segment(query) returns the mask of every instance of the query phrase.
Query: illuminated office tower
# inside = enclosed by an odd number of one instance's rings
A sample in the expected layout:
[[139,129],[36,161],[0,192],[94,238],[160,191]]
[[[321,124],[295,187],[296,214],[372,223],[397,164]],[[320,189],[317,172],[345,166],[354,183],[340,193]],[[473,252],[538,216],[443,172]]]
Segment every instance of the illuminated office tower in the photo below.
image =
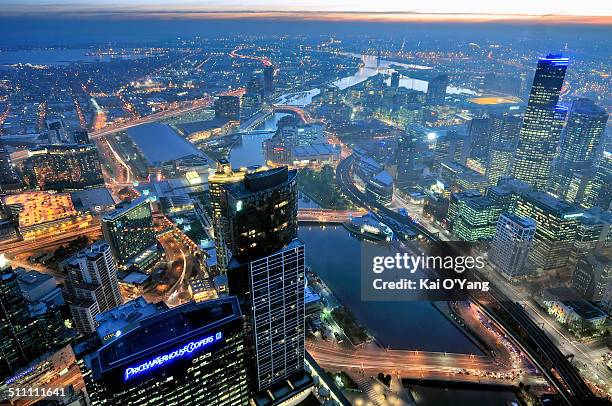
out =
[[560,200],[544,192],[527,192],[518,197],[515,210],[517,215],[534,219],[537,226],[532,248],[529,257],[535,266],[545,270],[563,267],[567,264],[571,252],[571,248],[575,240],[582,216],[584,215],[583,211],[565,201]]
[[0,192],[15,191],[21,189],[22,185],[21,180],[18,175],[11,160],[10,155],[8,151],[2,143],[0,143]]
[[245,175],[244,181],[225,185],[222,197],[222,212],[227,221],[226,242],[234,256],[229,265],[227,273],[230,294],[238,296],[246,319],[252,363],[252,387],[255,394],[292,379],[304,372],[304,296],[305,276],[304,245],[297,238],[297,188],[296,181],[297,171],[282,167]]
[[263,70],[263,89],[265,94],[268,95],[274,92],[274,66],[270,65],[266,65]]
[[141,196],[130,202],[124,202],[116,206],[115,210],[108,213],[102,218],[102,229],[105,239],[109,244],[120,267],[127,268],[133,265],[142,269],[146,269],[159,259],[158,244],[153,226],[152,212],[148,198]]
[[486,160],[486,165],[485,174],[492,182],[496,183],[501,177],[509,175],[511,170],[522,121],[521,115],[505,112],[503,113],[492,113],[489,118],[490,126],[489,132],[490,140],[488,148],[488,156]]
[[530,218],[518,216],[512,213],[505,212],[500,216],[496,226],[495,234],[491,243],[491,249],[489,253],[489,258],[501,274],[510,280],[526,272],[526,264],[531,244],[535,234],[536,228],[536,224],[534,220]]
[[531,185],[536,189],[545,190],[550,179],[551,168],[561,133],[567,109],[557,105],[569,60],[570,59],[555,55],[550,55],[539,59],[525,114],[520,132],[518,145],[513,166],[512,176]]
[[41,190],[55,190],[59,191],[80,189],[105,185],[104,184],[100,161],[96,147],[92,144],[70,144],[66,145],[48,145],[30,149],[28,157],[24,165],[25,170],[33,177],[36,184]]
[[[588,99],[578,99],[573,102],[570,110],[566,126],[560,146],[559,154],[555,161],[553,175],[550,183],[552,193],[567,200],[582,200],[584,193],[580,186],[584,189],[591,177],[585,174],[592,166],[599,146],[603,136],[608,118],[608,114],[604,108],[598,106],[592,101]],[[573,191],[571,185],[576,182],[581,183],[576,187],[577,191]]]
[[586,201],[591,205],[600,207],[604,209],[608,209],[612,208],[612,187],[609,186],[612,185],[612,152],[605,150],[596,165],[594,178],[593,178],[591,191],[586,197]]
[[214,103],[215,117],[220,118],[226,118],[232,120],[240,120],[240,97],[236,96],[222,95],[223,96],[218,96]]
[[216,172],[210,175],[208,179],[210,198],[210,202],[212,210],[212,219],[216,251],[217,265],[220,273],[225,273],[231,254],[228,249],[225,240],[225,225],[224,218],[221,211],[221,195],[224,184],[239,182],[243,180],[246,173],[246,169],[241,169],[234,172],[229,161],[222,159],[217,162],[217,168]]
[[485,172],[485,174],[493,184],[496,184],[499,180],[501,178],[508,175],[514,158],[515,148],[512,146],[506,146],[499,144],[490,147],[489,156]]
[[482,196],[465,196],[458,202],[456,212],[451,220],[452,222],[452,232],[455,237],[462,241],[480,241],[489,240],[494,236],[496,224],[501,213],[501,208],[493,203],[489,198]]
[[100,313],[113,309],[122,303],[117,277],[117,267],[109,245],[103,241],[98,241],[67,260],[63,264],[63,269],[67,273],[66,286],[67,300],[70,304],[70,308],[77,331],[81,334],[87,334],[93,332],[97,325],[95,318]]
[[426,96],[426,104],[433,105],[441,105],[445,103],[445,98],[447,89],[449,82],[448,75],[443,74],[434,77],[429,81]]
[[200,302],[192,302],[169,309],[163,306],[149,304],[140,299],[134,300],[98,317],[100,325],[94,333],[73,345],[74,352],[82,372],[87,392],[92,405],[202,406],[235,406],[248,405],[249,393],[242,319],[239,306],[235,296]]

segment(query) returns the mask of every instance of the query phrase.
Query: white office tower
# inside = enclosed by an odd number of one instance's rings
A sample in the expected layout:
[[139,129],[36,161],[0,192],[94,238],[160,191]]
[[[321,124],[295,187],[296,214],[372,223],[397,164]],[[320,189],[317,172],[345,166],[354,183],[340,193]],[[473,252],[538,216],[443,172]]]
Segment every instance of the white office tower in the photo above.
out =
[[526,271],[526,263],[535,232],[536,228],[536,224],[533,219],[516,215],[512,213],[503,213],[498,220],[494,237],[492,241],[489,257],[491,261],[502,275],[510,280],[525,273]]

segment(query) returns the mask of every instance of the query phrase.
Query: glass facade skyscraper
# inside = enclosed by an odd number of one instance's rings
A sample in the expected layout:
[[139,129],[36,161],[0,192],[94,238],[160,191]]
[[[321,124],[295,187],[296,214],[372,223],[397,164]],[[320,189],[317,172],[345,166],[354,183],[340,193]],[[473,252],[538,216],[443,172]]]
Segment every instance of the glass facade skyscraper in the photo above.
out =
[[152,213],[149,201],[144,195],[130,202],[125,202],[117,206],[115,210],[105,215],[102,220],[102,229],[105,240],[109,243],[113,254],[121,267],[127,267],[132,264],[145,269],[160,257],[157,251],[157,242],[153,226]]
[[92,405],[122,405],[181,406],[192,405],[239,406],[248,404],[249,397],[242,318],[236,297],[227,297],[203,302],[192,302],[170,309],[159,308],[151,312],[142,308],[131,310],[128,303],[112,312],[106,319],[106,323],[93,334],[74,345],[74,351],[81,368],[90,400]]
[[449,78],[447,74],[443,74],[434,77],[429,81],[427,89],[426,98],[426,104],[435,105],[439,105],[444,104],[445,100],[446,93],[449,82]]
[[297,235],[297,170],[289,170],[286,166],[273,169],[246,174],[242,182],[224,184],[221,199],[222,210],[226,225],[225,240],[234,257],[243,262],[262,257],[277,251],[282,248]]
[[518,146],[515,157],[512,175],[518,179],[524,181],[537,189],[544,190],[548,185],[552,165],[556,152],[567,109],[557,105],[569,60],[558,55],[549,55],[539,59],[525,114],[520,132]]
[[[573,102],[570,110],[567,123],[560,146],[559,154],[555,161],[554,174],[551,178],[551,191],[561,198],[568,199],[571,191],[570,187],[576,175],[580,173],[584,174],[591,169],[599,146],[605,131],[608,115],[605,109],[596,105],[591,99],[578,99]],[[582,200],[583,191],[578,191],[576,198]],[[587,176],[583,176],[584,181],[583,190],[586,186]]]
[[223,185],[222,210],[226,223],[226,241],[234,256],[228,267],[227,275],[230,294],[238,295],[246,320],[246,328],[249,333],[249,348],[253,361],[251,368],[251,383],[254,393],[266,390],[304,371],[304,298],[305,276],[304,244],[297,239],[297,171],[282,167],[274,169],[247,174],[242,182]]

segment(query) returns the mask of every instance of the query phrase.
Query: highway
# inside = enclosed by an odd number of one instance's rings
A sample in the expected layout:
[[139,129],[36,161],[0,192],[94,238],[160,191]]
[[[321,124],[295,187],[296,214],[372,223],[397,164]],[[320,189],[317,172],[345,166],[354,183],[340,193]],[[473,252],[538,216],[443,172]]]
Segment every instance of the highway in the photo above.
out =
[[[485,307],[492,309],[492,316],[500,311],[510,316],[517,324],[522,331],[529,335],[535,347],[530,345],[524,347],[532,359],[545,361],[543,372],[559,392],[567,404],[574,405],[580,405],[589,404],[597,399],[586,382],[582,378],[576,369],[553,343],[543,330],[537,326],[520,305],[518,305],[493,285],[486,297],[490,301]],[[352,155],[339,163],[336,172],[336,179],[343,190],[354,203],[376,213],[395,231],[395,225],[390,223],[395,222],[411,228],[434,244],[440,244],[440,239],[424,227],[368,198],[356,188],[352,181],[350,174],[354,160]],[[514,332],[517,326],[509,326],[507,322],[496,320],[507,328],[509,332]],[[476,303],[480,303],[479,298],[471,296]],[[453,248],[447,244],[445,249]],[[394,222],[388,222],[389,218]]]
[[57,246],[67,243],[76,238],[83,235],[88,236],[93,239],[99,238],[102,234],[101,228],[99,222],[92,222],[94,223],[84,227],[72,229],[64,232],[38,237],[34,240],[22,241],[0,244],[0,252],[13,256],[29,252],[33,252],[50,247]]

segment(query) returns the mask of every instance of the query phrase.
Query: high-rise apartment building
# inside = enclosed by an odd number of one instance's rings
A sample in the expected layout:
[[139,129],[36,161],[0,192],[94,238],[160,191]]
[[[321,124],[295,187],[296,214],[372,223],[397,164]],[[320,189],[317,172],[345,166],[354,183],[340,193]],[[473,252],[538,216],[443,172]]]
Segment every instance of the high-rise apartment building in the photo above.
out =
[[93,332],[97,326],[96,316],[100,313],[113,309],[122,303],[117,277],[117,267],[109,245],[103,241],[98,241],[67,260],[63,264],[63,269],[67,273],[66,284],[66,298],[69,303],[75,326],[78,332],[83,335]]
[[132,201],[119,204],[114,210],[106,214],[102,219],[102,229],[105,239],[111,247],[112,252],[120,267],[127,268],[133,265],[142,269],[146,269],[157,261],[160,255],[153,225],[152,213],[148,197],[140,196]]
[[265,94],[272,94],[274,91],[274,73],[275,69],[273,65],[266,65],[263,70],[263,89]]
[[412,129],[412,125],[409,125],[405,132],[400,133],[397,143],[396,157],[397,173],[397,184],[403,186],[412,186],[416,185],[418,178],[417,167],[419,162],[420,156],[417,152],[418,144],[418,135]]
[[224,218],[222,215],[221,198],[223,190],[223,185],[242,181],[247,171],[244,169],[233,170],[229,161],[222,159],[217,162],[217,171],[209,176],[208,181],[212,214],[212,219],[216,251],[217,265],[220,273],[225,273],[229,261],[232,253],[228,250],[225,239],[225,232],[226,226]]
[[286,166],[273,169],[245,174],[243,181],[224,184],[221,199],[222,212],[226,222],[225,241],[232,254],[241,262],[247,261],[267,255],[280,249],[297,236],[297,170],[289,170]]
[[200,302],[192,302],[173,308],[149,304],[140,299],[135,300],[99,316],[100,324],[96,332],[72,346],[82,371],[88,395],[92,405],[141,405],[162,406],[175,405],[198,406],[204,405],[227,406],[249,405],[249,392],[242,316],[235,296]]
[[559,97],[569,60],[558,55],[550,55],[539,59],[525,114],[520,132],[518,145],[515,157],[512,175],[518,179],[527,182],[535,188],[541,190],[546,190],[550,178],[551,168],[556,152],[567,109],[558,105]]
[[237,294],[247,320],[246,325],[249,336],[249,348],[253,360],[252,371],[252,382],[253,392],[260,392],[282,383],[303,372],[304,366],[304,297],[305,275],[304,246],[297,238],[297,198],[296,171],[281,167],[270,170],[246,174],[243,181],[224,185],[222,197],[222,212],[226,222],[226,242],[234,256],[228,267],[227,275],[230,294]]
[[436,76],[429,81],[426,96],[426,104],[435,105],[441,105],[445,103],[446,92],[449,83],[449,79],[448,75],[443,74]]

